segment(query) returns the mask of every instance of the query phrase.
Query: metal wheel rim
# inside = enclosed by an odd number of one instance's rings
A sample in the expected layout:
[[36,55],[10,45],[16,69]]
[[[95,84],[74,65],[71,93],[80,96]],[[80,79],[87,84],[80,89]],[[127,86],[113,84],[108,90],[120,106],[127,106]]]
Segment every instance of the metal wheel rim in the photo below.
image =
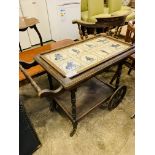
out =
[[122,86],[118,88],[111,97],[108,104],[108,109],[111,110],[117,107],[124,97],[126,93],[126,88],[127,90],[126,86]]

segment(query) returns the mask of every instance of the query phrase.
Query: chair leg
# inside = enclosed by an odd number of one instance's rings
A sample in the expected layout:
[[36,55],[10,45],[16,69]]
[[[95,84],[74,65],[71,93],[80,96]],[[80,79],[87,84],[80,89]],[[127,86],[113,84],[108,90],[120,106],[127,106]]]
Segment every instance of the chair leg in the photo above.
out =
[[22,47],[21,49],[20,41],[19,44],[20,52],[22,52]]
[[128,73],[129,76],[131,72],[132,70],[133,68],[134,70],[135,62],[134,60],[133,60],[129,70]]
[[78,24],[79,33],[80,35],[80,37],[83,41],[84,36],[83,38],[83,32],[82,32],[80,24]]

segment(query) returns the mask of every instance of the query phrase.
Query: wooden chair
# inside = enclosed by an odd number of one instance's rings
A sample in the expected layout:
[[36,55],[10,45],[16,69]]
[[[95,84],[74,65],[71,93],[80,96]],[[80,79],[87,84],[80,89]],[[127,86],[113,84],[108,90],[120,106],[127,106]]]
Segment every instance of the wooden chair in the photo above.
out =
[[[127,42],[131,42],[133,45],[135,42],[135,21],[131,21],[128,23],[127,30],[125,38],[126,43]],[[130,74],[133,68],[134,70],[135,66],[135,54],[132,54],[129,58],[131,59],[132,63],[130,64],[128,73],[130,76]]]
[[[131,42],[133,45],[135,42],[135,21],[131,21],[128,23],[127,30],[125,38],[126,43],[127,42]],[[128,58],[131,59],[132,63],[130,64],[128,73],[129,75],[131,71],[133,71],[131,70],[135,68],[135,54],[133,54]],[[135,113],[130,116],[131,119],[135,118]]]
[[[28,28],[33,29],[35,30],[38,35],[38,36],[40,40],[40,45],[43,46],[42,37],[36,25],[39,23],[39,20],[35,18],[20,17],[19,20],[19,31],[23,32],[27,30]],[[19,42],[19,46],[21,53],[22,51],[22,49],[20,44]]]
[[[125,24],[125,20],[127,15],[122,15],[120,16],[114,16],[108,17],[96,18],[97,22],[95,23],[87,22],[80,20],[75,20],[71,23],[79,25],[78,26],[79,32],[81,39],[88,38],[88,36],[87,29],[90,28],[94,29],[94,30],[93,34],[95,35],[97,34],[97,30],[98,28],[102,28],[103,31],[101,32],[105,32],[109,35],[111,34],[111,30],[114,28],[116,29],[115,33],[112,35],[115,36],[120,33],[119,32],[119,31],[122,25],[123,26]],[[82,30],[83,27],[83,32]]]
[[[39,65],[35,62],[33,60],[34,57],[39,54],[45,52],[66,46],[71,44],[75,42],[74,41],[69,39],[66,39],[64,40],[52,43],[39,47],[38,47],[34,49],[24,51],[19,53],[19,56],[20,64],[27,69],[27,73],[32,77],[40,75],[44,73],[45,73],[44,69]],[[26,79],[26,78],[23,73],[19,70],[19,79],[20,85],[24,84]]]

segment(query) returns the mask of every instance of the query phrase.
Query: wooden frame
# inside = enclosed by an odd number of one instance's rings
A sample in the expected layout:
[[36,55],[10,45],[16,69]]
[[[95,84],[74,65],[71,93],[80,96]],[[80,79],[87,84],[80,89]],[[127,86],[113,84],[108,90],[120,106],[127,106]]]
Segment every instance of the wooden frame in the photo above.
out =
[[[122,69],[122,65],[124,64],[124,60],[130,55],[134,53],[134,47],[130,44],[119,41],[117,39],[113,39],[123,44],[130,45],[130,47],[126,51],[122,52],[106,61],[85,71],[82,73],[72,78],[62,76],[59,72],[43,59],[41,54],[35,57],[35,59],[45,70],[49,74],[50,90],[46,89],[42,90],[35,82],[31,77],[29,77],[21,66],[20,67],[23,72],[29,80],[38,93],[40,97],[51,95],[53,98],[52,109],[56,109],[58,105],[62,109],[72,122],[73,128],[72,133],[71,131],[70,136],[74,135],[77,128],[78,122],[91,111],[98,106],[106,103],[109,110],[116,108],[123,98],[126,92],[126,86],[119,86]],[[105,69],[110,67],[118,63],[118,68],[114,76],[109,84],[105,83],[99,80],[94,76],[104,71]],[[53,89],[54,87],[52,82],[52,78],[56,79],[60,85],[57,89]],[[83,91],[84,96],[78,94],[80,89],[87,91]],[[66,48],[80,43],[84,41],[82,41],[79,42],[65,47]],[[115,86],[111,86],[114,80],[116,80]],[[62,49],[64,48],[59,48]]]

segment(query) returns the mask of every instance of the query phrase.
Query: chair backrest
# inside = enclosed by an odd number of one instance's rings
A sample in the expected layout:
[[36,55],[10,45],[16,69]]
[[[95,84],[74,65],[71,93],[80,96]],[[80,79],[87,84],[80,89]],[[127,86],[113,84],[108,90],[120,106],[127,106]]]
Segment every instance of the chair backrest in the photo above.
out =
[[122,4],[122,0],[108,0],[109,13],[112,13],[121,9]]
[[81,0],[81,12],[88,11],[88,0]]
[[131,42],[133,45],[135,42],[135,21],[130,21],[132,22],[128,22],[127,30],[125,38],[126,43],[127,42]]
[[92,16],[104,13],[104,1],[102,0],[88,0],[88,18],[92,17]]

